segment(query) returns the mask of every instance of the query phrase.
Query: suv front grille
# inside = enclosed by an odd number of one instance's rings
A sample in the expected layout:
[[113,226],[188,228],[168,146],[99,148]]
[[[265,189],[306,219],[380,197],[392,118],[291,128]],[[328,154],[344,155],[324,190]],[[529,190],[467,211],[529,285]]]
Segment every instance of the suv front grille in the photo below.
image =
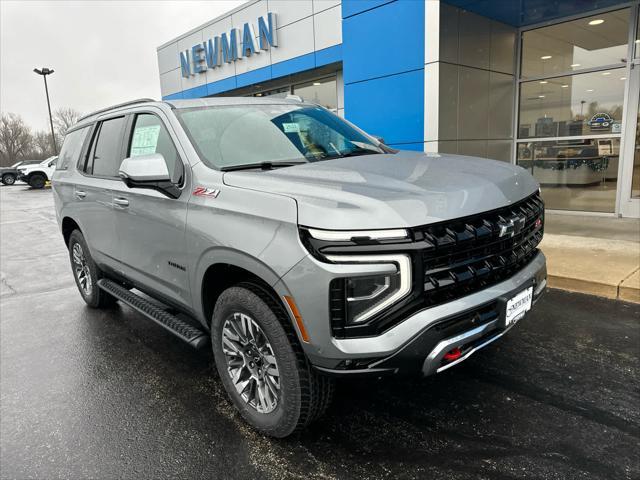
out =
[[543,234],[543,219],[544,205],[538,193],[510,206],[468,217],[412,229],[415,239],[424,239],[428,247],[422,251],[422,262],[424,270],[424,289],[426,306],[432,306],[453,300],[470,294],[507,279],[527,264],[535,255]]

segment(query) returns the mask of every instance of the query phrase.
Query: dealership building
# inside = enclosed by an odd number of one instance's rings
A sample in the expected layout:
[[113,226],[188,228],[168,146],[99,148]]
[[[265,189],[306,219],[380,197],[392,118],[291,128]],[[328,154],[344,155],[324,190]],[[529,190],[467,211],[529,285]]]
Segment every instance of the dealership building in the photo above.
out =
[[395,148],[478,156],[515,163],[531,171],[541,184],[548,210],[640,218],[640,61],[639,2],[608,0],[528,0],[498,1],[476,0],[258,0],[250,1],[158,47],[158,62],[162,95],[165,100],[223,96],[265,96],[293,94],[334,111]]

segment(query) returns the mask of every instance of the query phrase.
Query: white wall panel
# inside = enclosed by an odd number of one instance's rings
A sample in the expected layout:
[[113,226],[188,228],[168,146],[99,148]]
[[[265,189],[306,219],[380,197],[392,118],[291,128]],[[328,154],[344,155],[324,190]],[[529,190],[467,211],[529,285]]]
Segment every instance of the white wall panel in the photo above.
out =
[[277,14],[277,27],[282,27],[312,15],[313,11],[312,0],[268,0],[268,10]]
[[257,19],[261,16],[266,16],[268,12],[267,4],[267,0],[262,0],[255,3],[251,4],[237,12],[234,12],[231,16],[233,27],[241,29],[245,23],[249,23],[254,26],[256,34],[258,33]]
[[273,63],[277,63],[286,60],[305,54],[310,53],[314,51],[313,25],[313,19],[310,17],[278,29],[278,42],[280,46],[271,50],[271,59]]
[[179,60],[177,42],[175,42],[162,49],[157,51],[158,61],[158,65],[160,74],[179,68]]
[[341,4],[341,0],[313,0],[313,8],[314,14]]
[[315,49],[319,50],[333,46],[342,43],[341,7],[337,6],[326,10],[315,15],[314,16]]
[[338,110],[342,110],[344,107],[344,85],[343,74],[342,70],[339,70],[336,75],[337,91],[337,104]]
[[160,75],[161,96],[165,96],[181,91],[181,82],[180,69],[178,68]]

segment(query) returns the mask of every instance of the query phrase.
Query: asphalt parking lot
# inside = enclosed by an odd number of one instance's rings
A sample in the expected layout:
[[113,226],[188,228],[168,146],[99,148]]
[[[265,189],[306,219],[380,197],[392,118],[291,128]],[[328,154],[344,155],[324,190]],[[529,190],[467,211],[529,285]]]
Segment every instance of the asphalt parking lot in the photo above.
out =
[[525,478],[576,479],[640,478],[640,306],[550,290],[535,311],[499,342],[443,374],[428,379],[390,379],[340,383],[335,402],[324,419],[299,436],[282,441],[262,437],[244,425],[227,400],[214,371],[210,351],[196,352],[122,304],[107,312],[87,309],[75,287],[65,248],[55,220],[51,190],[34,191],[23,185],[0,188],[0,406],[0,473],[2,478],[306,478],[317,479],[379,478],[516,479]]

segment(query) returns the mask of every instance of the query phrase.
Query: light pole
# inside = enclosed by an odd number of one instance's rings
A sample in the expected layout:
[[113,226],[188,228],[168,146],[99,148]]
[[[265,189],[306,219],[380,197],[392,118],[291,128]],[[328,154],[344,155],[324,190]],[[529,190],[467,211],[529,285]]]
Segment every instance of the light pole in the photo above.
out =
[[40,69],[34,68],[34,72],[39,75],[43,76],[45,88],[48,110],[50,122],[51,131],[53,147],[53,151],[54,155],[57,155],[57,147],[55,137],[53,124],[48,91],[46,76],[54,73],[54,69],[44,68]]

